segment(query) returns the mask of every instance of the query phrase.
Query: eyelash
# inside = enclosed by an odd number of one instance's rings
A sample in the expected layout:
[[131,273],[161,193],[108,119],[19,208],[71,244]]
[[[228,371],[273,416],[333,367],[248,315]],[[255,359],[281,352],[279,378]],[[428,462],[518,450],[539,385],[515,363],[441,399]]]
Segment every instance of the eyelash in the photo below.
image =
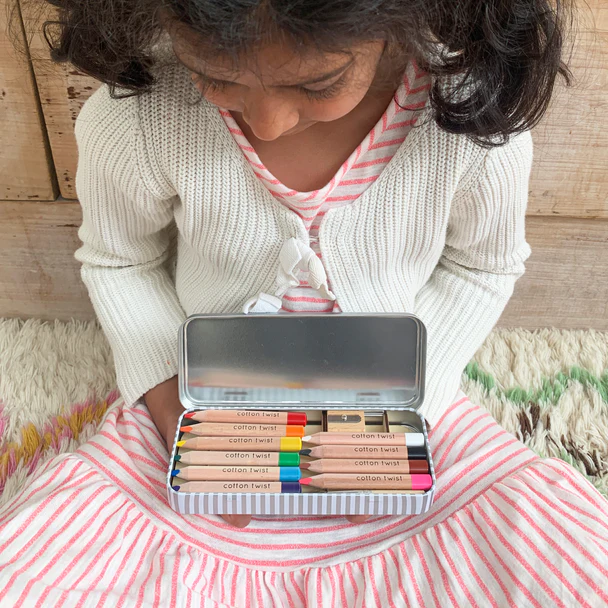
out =
[[[342,75],[338,80],[328,87],[324,89],[316,91],[300,87],[297,90],[305,95],[312,100],[320,100],[329,99],[333,97],[338,93],[345,83],[345,75]],[[226,90],[230,84],[227,83],[219,82],[208,79],[200,75],[194,75],[193,80],[196,85],[201,85],[204,92],[211,90],[215,92],[221,92]]]
[[328,87],[324,89],[317,91],[309,90],[311,89],[300,88],[300,91],[304,93],[308,98],[312,100],[316,100],[329,99],[335,96],[341,89],[345,83],[345,75],[342,75],[338,80]]

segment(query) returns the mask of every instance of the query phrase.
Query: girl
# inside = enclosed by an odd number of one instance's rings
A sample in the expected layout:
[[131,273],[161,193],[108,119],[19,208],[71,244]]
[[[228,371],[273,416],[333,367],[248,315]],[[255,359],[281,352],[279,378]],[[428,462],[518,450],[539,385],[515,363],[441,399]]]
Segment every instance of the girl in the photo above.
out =
[[[123,400],[110,412],[99,433],[77,452],[46,463],[25,491],[2,512],[0,600],[8,605],[318,606],[605,605],[608,546],[605,500],[582,477],[561,461],[541,460],[457,392],[460,373],[501,314],[530,251],[524,237],[524,217],[532,153],[529,129],[544,114],[560,64],[560,16],[546,0],[137,0],[85,2],[61,0],[61,20],[49,28],[55,60],[67,60],[106,83],[85,106],[76,125],[80,156],[77,185],[83,209],[82,247],[77,254],[94,306],[113,347]],[[273,310],[294,311],[408,311],[420,316],[428,328],[428,384],[424,408],[437,465],[439,496],[428,515],[403,519],[385,516],[351,524],[339,519],[258,519],[243,531],[250,519],[182,516],[170,511],[163,492],[167,452],[181,408],[176,388],[177,330],[188,314]],[[169,254],[173,225],[177,225],[177,255]]]

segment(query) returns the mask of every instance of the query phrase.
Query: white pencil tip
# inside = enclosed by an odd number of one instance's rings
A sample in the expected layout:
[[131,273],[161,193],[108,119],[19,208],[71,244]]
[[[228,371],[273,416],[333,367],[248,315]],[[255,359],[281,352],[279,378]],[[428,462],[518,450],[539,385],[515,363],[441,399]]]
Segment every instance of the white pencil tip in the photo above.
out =
[[310,440],[312,436],[310,435],[308,436],[306,436],[302,437],[302,441],[310,441]]
[[421,447],[425,445],[424,438],[424,433],[406,433],[405,436],[406,442],[406,446],[411,447]]

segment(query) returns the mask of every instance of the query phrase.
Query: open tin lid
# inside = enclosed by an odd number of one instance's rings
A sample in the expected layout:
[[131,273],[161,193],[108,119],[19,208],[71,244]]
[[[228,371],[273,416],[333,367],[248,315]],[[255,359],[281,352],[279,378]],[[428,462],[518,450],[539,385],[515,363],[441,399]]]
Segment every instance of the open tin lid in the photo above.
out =
[[258,315],[193,315],[180,328],[179,345],[179,374],[180,400],[185,407],[233,407],[254,406],[259,409],[286,409],[300,406],[309,409],[348,409],[355,406],[367,409],[418,408],[423,401],[426,341],[425,327],[416,316],[402,314],[264,314]]

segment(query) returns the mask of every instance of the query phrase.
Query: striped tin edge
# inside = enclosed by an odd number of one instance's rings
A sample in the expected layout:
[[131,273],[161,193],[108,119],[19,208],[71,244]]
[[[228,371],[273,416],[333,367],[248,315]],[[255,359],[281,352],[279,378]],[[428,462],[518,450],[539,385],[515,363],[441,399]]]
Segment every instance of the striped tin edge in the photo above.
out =
[[321,515],[336,514],[409,515],[426,513],[433,502],[434,488],[422,495],[381,494],[363,494],[359,493],[337,494],[236,494],[200,493],[182,494],[169,490],[169,501],[172,508],[181,514],[246,514],[269,515]]
[[[433,484],[430,490],[424,494],[380,494],[346,493],[261,494],[243,493],[178,493],[171,488],[171,470],[177,448],[176,444],[179,431],[176,432],[166,479],[168,500],[172,509],[179,513],[200,515],[211,514],[293,515],[345,515],[349,514],[374,515],[413,515],[426,513],[433,503],[436,485],[436,479],[432,456],[429,449],[429,463]],[[426,443],[429,447],[427,427],[423,416],[414,410],[410,410],[420,417]],[[183,413],[179,420],[178,429],[181,425]]]

